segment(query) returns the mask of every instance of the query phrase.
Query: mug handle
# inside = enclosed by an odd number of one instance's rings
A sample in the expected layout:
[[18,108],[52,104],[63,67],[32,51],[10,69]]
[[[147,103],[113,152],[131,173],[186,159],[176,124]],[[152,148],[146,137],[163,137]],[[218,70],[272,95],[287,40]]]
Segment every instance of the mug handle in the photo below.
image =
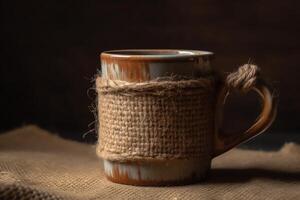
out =
[[[255,65],[246,64],[240,67],[238,71],[227,76],[227,81],[221,84],[217,99],[215,121],[216,125],[214,139],[214,147],[213,158],[231,149],[241,143],[246,141],[263,132],[271,125],[274,120],[276,116],[277,106],[277,98],[273,96],[274,90],[261,79],[257,77],[259,70]],[[243,133],[224,135],[224,132],[220,126],[222,124],[223,108],[227,97],[232,89],[242,89],[242,92],[246,93],[251,90],[253,90],[258,93],[263,103],[261,112],[255,123],[248,129]]]

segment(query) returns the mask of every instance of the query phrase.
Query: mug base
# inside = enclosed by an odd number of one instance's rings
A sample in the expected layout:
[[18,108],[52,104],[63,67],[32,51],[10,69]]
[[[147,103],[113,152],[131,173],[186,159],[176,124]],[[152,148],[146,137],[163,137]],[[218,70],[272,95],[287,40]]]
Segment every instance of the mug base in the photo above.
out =
[[192,184],[201,181],[203,181],[206,177],[210,168],[211,161],[207,159],[204,160],[200,159],[192,159],[190,160],[177,160],[155,161],[139,161],[121,162],[106,160],[103,161],[104,167],[104,172],[107,179],[113,182],[123,184],[129,185],[144,186],[168,186],[181,185]]

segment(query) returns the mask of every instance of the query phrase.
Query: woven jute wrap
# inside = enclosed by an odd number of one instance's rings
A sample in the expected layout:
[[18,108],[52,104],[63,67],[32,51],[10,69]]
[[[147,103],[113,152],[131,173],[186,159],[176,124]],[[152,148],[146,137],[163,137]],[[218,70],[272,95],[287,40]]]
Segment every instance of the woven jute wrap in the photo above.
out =
[[[126,161],[131,160],[150,160],[210,158],[212,149],[212,140],[214,129],[214,119],[216,96],[216,82],[215,77],[210,76],[197,79],[180,79],[173,77],[167,77],[140,83],[134,83],[116,80],[110,80],[99,77],[96,80],[96,87],[98,94],[99,138],[99,144],[97,148],[97,154],[101,157],[110,160]],[[226,82],[229,88],[233,88],[247,91],[255,84],[258,72],[257,66],[248,64],[240,67],[238,71],[229,75]]]
[[99,117],[99,144],[97,150],[99,156],[106,159],[119,161],[124,160],[179,159],[197,158],[210,155],[211,147],[211,137],[213,136],[214,118],[214,82],[213,78],[209,78],[193,80],[172,80],[172,78],[161,80],[157,80],[141,83],[133,83],[105,80],[99,77],[96,80],[99,97],[98,101]]

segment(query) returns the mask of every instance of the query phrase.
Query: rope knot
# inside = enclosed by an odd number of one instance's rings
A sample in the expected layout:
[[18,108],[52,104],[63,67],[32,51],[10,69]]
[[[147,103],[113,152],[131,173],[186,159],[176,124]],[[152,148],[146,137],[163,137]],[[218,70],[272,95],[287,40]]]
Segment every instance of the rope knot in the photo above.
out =
[[260,69],[256,65],[250,64],[245,64],[241,66],[240,66],[238,70],[228,75],[226,80],[227,86],[231,89],[238,89],[245,92],[250,90],[255,84],[259,75]]

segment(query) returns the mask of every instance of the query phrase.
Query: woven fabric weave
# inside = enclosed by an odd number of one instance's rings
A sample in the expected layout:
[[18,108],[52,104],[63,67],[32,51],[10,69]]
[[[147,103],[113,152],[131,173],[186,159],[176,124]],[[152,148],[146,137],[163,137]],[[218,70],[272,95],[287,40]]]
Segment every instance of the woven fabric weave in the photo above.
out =
[[97,82],[99,118],[99,144],[97,148],[97,152],[100,157],[110,160],[123,160],[176,159],[185,159],[205,157],[210,157],[211,153],[211,146],[214,128],[214,109],[215,103],[213,79],[186,80],[174,81],[155,81],[139,84],[134,83],[130,84],[128,83],[116,86],[107,83],[107,80],[102,80],[98,76]]
[[234,149],[214,159],[212,163],[212,169],[210,175],[206,181],[191,185],[167,187],[137,187],[113,183],[105,179],[101,161],[95,154],[95,146],[65,140],[35,126],[26,126],[0,135],[0,200],[56,200],[60,199],[73,200],[124,200],[128,199],[135,200],[199,200],[212,199],[257,200],[261,199],[268,200],[300,200],[300,145],[286,144],[279,152],[269,152]]

